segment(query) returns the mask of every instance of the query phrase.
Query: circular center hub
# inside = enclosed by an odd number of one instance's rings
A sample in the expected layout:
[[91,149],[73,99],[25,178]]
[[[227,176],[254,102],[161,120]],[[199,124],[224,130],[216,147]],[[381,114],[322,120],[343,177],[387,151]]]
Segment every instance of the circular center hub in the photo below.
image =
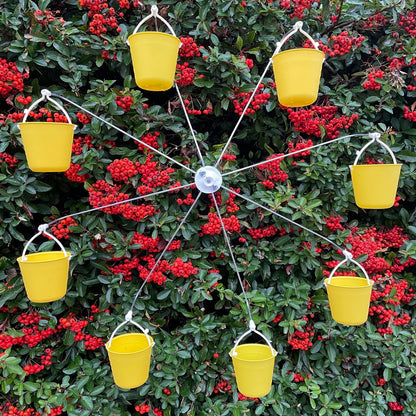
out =
[[221,187],[222,183],[222,177],[219,171],[214,167],[209,166],[205,166],[197,170],[195,177],[195,181],[197,189],[200,191],[207,194],[215,192]]

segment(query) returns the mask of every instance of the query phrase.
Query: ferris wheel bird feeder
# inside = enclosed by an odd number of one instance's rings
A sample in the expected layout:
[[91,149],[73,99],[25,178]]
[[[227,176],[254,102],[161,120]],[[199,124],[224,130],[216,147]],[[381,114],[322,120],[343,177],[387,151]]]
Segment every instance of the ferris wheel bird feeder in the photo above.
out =
[[[37,303],[42,303],[55,301],[60,299],[66,295],[69,265],[71,254],[67,252],[59,240],[53,235],[46,231],[47,225],[43,225],[39,227],[39,232],[30,239],[23,250],[22,256],[17,259],[21,272],[26,292],[30,301]],[[59,245],[62,251],[52,251],[31,253],[26,255],[26,252],[32,242],[42,234],[52,239]]]
[[[68,170],[70,166],[74,133],[77,126],[71,123],[71,119],[66,111],[58,102],[51,98],[49,90],[42,90],[42,94],[41,98],[34,102],[25,112],[22,122],[18,124],[29,168],[33,171],[38,172],[62,172]],[[68,122],[26,122],[27,118],[32,110],[41,102],[45,99],[55,105],[65,116]]]
[[[360,325],[367,320],[369,304],[373,283],[362,266],[353,259],[351,254],[326,237],[261,204],[223,184],[223,177],[302,152],[354,136],[370,136],[371,141],[360,151],[351,169],[355,198],[359,207],[386,208],[393,205],[400,169],[391,150],[381,141],[379,133],[349,135],[273,158],[228,172],[222,173],[218,166],[254,96],[250,97],[214,166],[206,166],[198,143],[177,84],[174,80],[176,64],[180,43],[169,23],[158,14],[157,6],[153,5],[150,14],[139,23],[128,40],[130,46],[136,83],[141,88],[153,91],[162,91],[175,86],[194,142],[201,167],[196,171],[162,152],[65,97],[42,90],[42,97],[28,109],[20,126],[30,169],[46,172],[62,171],[69,168],[74,126],[64,108],[50,96],[55,96],[92,116],[194,175],[194,181],[186,184],[75,213],[54,220],[39,227],[39,232],[29,240],[18,260],[28,297],[32,302],[48,302],[59,299],[65,295],[68,275],[70,254],[54,236],[46,232],[47,227],[62,219],[153,196],[170,192],[195,185],[199,192],[136,293],[124,321],[116,327],[106,345],[115,384],[122,388],[129,389],[138,387],[145,383],[149,376],[153,339],[143,327],[133,321],[133,310],[139,295],[202,195],[206,194],[211,196],[218,216],[231,261],[243,294],[248,316],[249,329],[239,337],[230,353],[239,391],[249,397],[263,397],[271,391],[276,352],[269,339],[256,330],[246,292],[214,192],[222,189],[289,223],[313,234],[333,245],[345,258],[332,271],[329,278],[325,280],[332,317],[335,321],[345,325]],[[324,54],[318,50],[318,45],[302,28],[302,22],[297,22],[289,33],[282,39],[255,87],[256,92],[272,62],[276,81],[277,94],[281,104],[287,106],[305,106],[313,103],[317,97]],[[27,123],[26,119],[32,108],[44,99],[53,102],[65,115],[69,123]],[[355,165],[363,151],[374,141],[387,148],[394,161],[394,165]],[[25,254],[31,243],[41,233],[57,241],[62,251]],[[315,49],[304,48],[280,52],[281,47],[297,30],[308,37]],[[136,32],[151,17],[162,20],[174,35],[157,32]],[[337,269],[344,264],[355,263],[364,273],[365,278],[350,276],[334,276]],[[239,344],[244,338],[253,333],[259,335],[268,344],[253,343]],[[123,326],[131,323],[141,331],[114,336]],[[58,153],[62,153],[62,162],[56,163]],[[385,189],[388,184],[392,185],[389,191]],[[388,192],[389,202],[384,201]]]
[[[397,163],[395,156],[391,149],[384,143],[380,139],[380,133],[373,133],[372,138],[358,153],[353,165],[350,168],[353,186],[354,195],[356,203],[360,208],[375,209],[384,209],[392,207],[394,204],[402,165]],[[369,164],[357,165],[359,159],[366,149],[375,142],[385,148],[393,159],[393,164]]]
[[[134,30],[133,34],[129,37],[127,43],[129,44],[136,84],[143,89],[153,91],[162,91],[170,89],[173,86],[179,49],[181,44],[174,31],[170,25],[163,17],[159,15],[157,6],[153,5],[151,9],[151,14],[140,21]],[[154,31],[138,32],[139,28],[148,20],[154,17],[156,22],[158,18],[166,25],[172,34]]]

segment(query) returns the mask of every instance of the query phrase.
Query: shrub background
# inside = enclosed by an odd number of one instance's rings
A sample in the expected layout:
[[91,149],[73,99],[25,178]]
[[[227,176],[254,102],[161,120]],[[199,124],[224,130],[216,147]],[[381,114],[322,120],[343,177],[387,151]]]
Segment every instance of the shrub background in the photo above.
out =
[[[217,195],[258,329],[271,339],[278,352],[271,394],[256,401],[237,394],[229,351],[238,335],[247,329],[247,313],[210,197],[203,195],[155,274],[135,304],[134,319],[149,329],[156,342],[148,383],[135,390],[120,390],[114,385],[104,346],[114,328],[122,321],[140,284],[198,193],[190,188],[146,199],[105,212],[97,211],[56,223],[52,230],[73,254],[67,295],[61,300],[40,306],[28,302],[16,260],[40,224],[111,201],[194,181],[188,173],[70,105],[64,104],[77,128],[70,171],[56,174],[34,173],[28,169],[17,125],[27,107],[47,88],[70,99],[194,169],[199,165],[193,141],[174,88],[161,94],[142,91],[135,86],[126,39],[138,22],[150,12],[150,2],[85,0],[39,1],[4,1],[0,6],[0,167],[0,313],[1,317],[0,354],[1,411],[8,415],[130,415],[144,413],[160,415],[240,415],[245,414],[284,415],[368,415],[415,414],[416,335],[414,329],[415,246],[416,92],[416,18],[413,1],[336,2],[332,1],[168,1],[158,4],[160,14],[170,22],[183,44],[178,62],[177,79],[207,165],[214,163],[237,120],[247,94],[253,90],[277,43],[298,19],[326,53],[318,101],[308,110],[292,111],[279,107],[271,68],[255,98],[256,105],[244,119],[221,165],[224,171],[263,161],[270,156],[353,133],[379,132],[403,165],[396,206],[387,210],[364,211],[355,206],[348,167],[367,139],[360,137],[340,141],[265,168],[255,168],[224,178],[225,185],[324,235],[354,253],[376,282],[367,324],[357,327],[338,326],[331,318],[322,280],[343,256],[325,242],[225,192]],[[32,116],[56,121],[53,107],[37,108]],[[51,250],[52,242],[37,240],[37,250]],[[296,35],[288,46],[301,46],[306,39]],[[367,155],[370,162],[377,162],[376,146]]]

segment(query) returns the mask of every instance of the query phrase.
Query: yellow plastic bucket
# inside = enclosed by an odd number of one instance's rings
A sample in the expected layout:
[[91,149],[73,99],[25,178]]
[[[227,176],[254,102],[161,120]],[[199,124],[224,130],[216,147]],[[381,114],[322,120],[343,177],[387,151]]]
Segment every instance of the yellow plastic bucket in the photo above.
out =
[[51,251],[49,252],[42,252],[30,254],[20,257],[17,259],[21,272],[27,296],[31,302],[41,303],[51,302],[62,298],[66,293],[69,267],[70,253],[59,251]]
[[180,41],[177,37],[170,34],[159,32],[140,32],[132,35],[128,38],[136,83],[142,89],[153,91],[162,91],[170,89],[173,86],[175,74]]
[[370,280],[370,285],[366,278],[362,278],[351,276],[337,276],[330,279],[325,279],[331,313],[334,320],[340,324],[352,326],[364,324],[367,321],[371,294],[374,281]]
[[315,102],[317,99],[324,55],[322,51],[316,49],[304,48],[300,48],[280,52],[272,57],[273,67],[277,93],[280,104],[287,107],[300,107],[309,105]]
[[392,207],[394,205],[402,164],[372,164],[370,165],[354,165],[350,166],[355,201],[358,207],[369,209],[384,209]]
[[244,396],[256,398],[266,396],[271,389],[276,351],[267,345],[261,344],[241,344],[229,351],[232,359],[238,389]]
[[106,348],[108,352],[112,372],[115,384],[121,388],[130,389],[138,387],[144,384],[147,380],[149,376],[150,361],[153,342],[153,338],[145,334],[137,333],[118,335],[106,343]]
[[41,172],[59,172],[66,171],[70,167],[74,129],[74,125],[69,123],[41,122],[24,122],[19,124],[23,144],[29,167],[32,171]]

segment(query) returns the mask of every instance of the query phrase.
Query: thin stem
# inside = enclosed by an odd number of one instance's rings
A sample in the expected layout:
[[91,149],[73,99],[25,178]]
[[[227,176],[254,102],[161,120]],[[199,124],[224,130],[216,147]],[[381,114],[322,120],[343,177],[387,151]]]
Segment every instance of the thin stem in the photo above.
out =
[[54,93],[51,94],[51,95],[59,98],[69,103],[78,108],[109,126],[120,132],[130,138],[134,140],[151,150],[163,157],[178,165],[187,170],[195,174],[195,171],[187,166],[179,162],[148,144],[144,142],[118,127],[88,110],[72,101],[64,97]]
[[288,222],[293,225],[311,233],[316,236],[324,240],[333,246],[338,250],[344,253],[346,251],[329,239],[322,235],[296,222],[265,206],[256,202],[251,199],[232,190],[223,186],[222,188],[235,195],[255,205]]
[[195,199],[193,203],[188,210],[170,239],[161,253],[158,258],[148,275],[138,290],[131,305],[130,310],[132,313],[135,304],[142,290],[148,281],[154,271],[160,262],[179,231],[185,222],[187,218],[197,203],[199,199],[203,192],[200,192]]
[[214,193],[212,193],[212,198],[214,202],[217,213],[220,220],[221,225],[223,232],[225,240],[227,244],[230,255],[240,284],[245,301],[247,308],[250,322],[251,320],[252,322],[252,316],[251,311],[247,297],[243,282],[241,278],[233,252],[230,241],[228,237],[226,229],[224,225],[220,211],[215,197]]
[[213,167],[217,167],[225,153],[235,134],[249,106],[250,105],[259,86],[266,74],[272,62],[270,59],[269,61],[255,88],[248,101],[234,128],[218,159]]
[[78,212],[71,214],[55,219],[47,224],[48,228],[53,224],[58,222],[64,219],[76,216],[95,211],[100,210],[114,206],[124,204],[133,201],[142,199],[161,194],[178,190],[187,187],[194,185],[194,183],[190,183],[192,184],[187,184],[175,187],[160,191],[149,194],[144,195],[113,203],[94,208]]
[[191,123],[188,113],[187,113],[185,105],[178,86],[176,82],[174,83],[177,91],[178,96],[186,119],[192,136],[195,144],[199,159],[203,167],[205,165],[201,152],[198,142],[194,133],[194,130]]
[[260,162],[241,168],[231,171],[223,173],[222,177],[238,173],[255,167],[271,163],[271,162],[289,157],[296,154],[304,152],[311,149],[331,144],[338,141],[343,140],[347,138],[358,136],[368,136],[368,134],[352,134],[335,139],[325,142],[314,145],[310,147],[305,148],[285,154],[284,155],[276,156],[267,160]]

